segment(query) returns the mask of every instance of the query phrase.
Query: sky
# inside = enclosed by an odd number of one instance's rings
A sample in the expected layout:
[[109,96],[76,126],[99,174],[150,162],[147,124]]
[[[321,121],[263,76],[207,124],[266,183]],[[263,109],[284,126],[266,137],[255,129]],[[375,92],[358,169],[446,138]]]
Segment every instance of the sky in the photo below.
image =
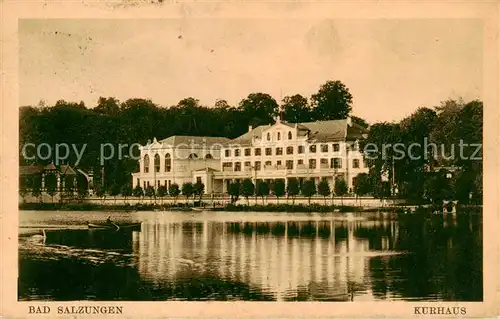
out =
[[447,99],[460,97],[467,101],[482,98],[483,34],[480,20],[453,19],[397,20],[379,19],[345,20],[281,19],[193,19],[156,19],[66,20],[62,19],[20,20],[19,25],[19,47],[20,105],[37,105],[41,99],[50,105],[61,99],[69,101],[84,101],[87,107],[94,107],[100,96],[115,97],[122,101],[131,98],[148,98],[159,105],[170,106],[187,97],[195,97],[204,105],[213,105],[217,99],[225,99],[233,106],[254,91],[268,93],[278,100],[288,95],[300,94],[310,98],[326,80],[340,80],[347,86],[353,96],[353,114],[373,123],[383,121],[398,121],[414,112],[419,106],[432,107]]

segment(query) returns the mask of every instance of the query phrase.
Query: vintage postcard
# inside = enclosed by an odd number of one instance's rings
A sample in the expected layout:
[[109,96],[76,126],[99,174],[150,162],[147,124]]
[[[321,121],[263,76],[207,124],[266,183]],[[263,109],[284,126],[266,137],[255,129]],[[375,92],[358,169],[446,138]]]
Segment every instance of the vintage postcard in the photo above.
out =
[[131,317],[494,317],[500,315],[499,256],[499,81],[499,4],[491,1],[463,2],[279,2],[97,1],[2,1],[1,210],[1,288],[0,315],[5,318],[118,316]]

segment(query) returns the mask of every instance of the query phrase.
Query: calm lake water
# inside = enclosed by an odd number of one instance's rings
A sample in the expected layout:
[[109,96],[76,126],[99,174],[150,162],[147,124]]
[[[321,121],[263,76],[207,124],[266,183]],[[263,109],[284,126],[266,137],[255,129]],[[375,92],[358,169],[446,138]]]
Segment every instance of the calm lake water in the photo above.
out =
[[[286,301],[434,300],[482,301],[482,224],[480,215],[461,213],[454,217],[437,215],[426,218],[410,215],[340,213],[336,214],[192,212],[139,212],[129,213],[21,211],[20,219],[19,256],[19,300],[263,300]],[[142,231],[118,231],[88,230],[85,223],[102,221],[109,216],[115,221],[142,222]],[[42,228],[46,229],[46,239],[35,234]]]

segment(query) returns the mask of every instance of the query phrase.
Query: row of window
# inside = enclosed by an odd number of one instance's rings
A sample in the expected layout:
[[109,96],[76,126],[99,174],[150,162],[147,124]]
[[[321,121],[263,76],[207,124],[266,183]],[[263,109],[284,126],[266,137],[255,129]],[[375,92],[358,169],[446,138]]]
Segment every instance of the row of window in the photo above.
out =
[[[294,154],[294,146],[289,146],[285,148],[286,155],[290,155]],[[324,144],[320,145],[320,152],[329,152],[329,144]],[[340,152],[340,144],[335,142],[332,146],[332,152]],[[284,147],[276,147],[275,150],[274,155],[283,155]],[[317,145],[309,145],[309,153],[317,153]],[[272,148],[269,147],[264,149],[266,157],[273,155]],[[254,148],[254,156],[262,156],[262,148]],[[299,145],[297,148],[297,153],[300,154],[305,153],[305,146]],[[244,151],[244,156],[251,156],[251,148],[246,148],[242,150]],[[237,157],[241,156],[241,149],[234,149],[234,156]],[[224,153],[225,157],[231,157],[231,149],[226,149]]]
[[[328,164],[328,159],[324,158],[320,160],[320,168],[342,168],[342,158],[331,158]],[[261,161],[255,161],[252,168],[250,160],[243,163],[244,167],[256,170],[256,171],[261,170]],[[316,169],[318,163],[316,159],[308,159],[308,169]],[[294,169],[294,160],[286,160],[284,164],[287,169]],[[233,162],[223,162],[222,166],[224,170],[233,169]],[[352,168],[360,168],[360,159],[352,159]],[[242,167],[242,162],[234,162],[234,171],[241,171]],[[276,166],[283,166],[283,161],[277,159]],[[304,165],[304,160],[301,159],[297,160],[297,165]],[[272,161],[265,161],[264,164],[266,166],[272,166]]]
[[[172,162],[171,156],[168,152],[166,155],[165,153],[164,170],[166,172],[171,172]],[[155,154],[154,159],[154,168],[155,172],[160,172],[160,156],[159,154]],[[144,159],[144,172],[147,173],[149,172],[150,160],[149,156],[150,155],[146,154],[143,159]],[[188,156],[189,159],[197,159],[198,157],[199,156],[194,153],[193,153]],[[207,159],[211,159],[213,158],[211,154],[206,154],[205,158]]]
[[[291,140],[293,136],[291,131],[289,131],[287,135],[288,136],[288,140]],[[267,141],[271,141],[271,136],[270,132],[268,132],[266,137]],[[277,132],[277,136],[276,134],[277,140],[281,140],[281,132]]]

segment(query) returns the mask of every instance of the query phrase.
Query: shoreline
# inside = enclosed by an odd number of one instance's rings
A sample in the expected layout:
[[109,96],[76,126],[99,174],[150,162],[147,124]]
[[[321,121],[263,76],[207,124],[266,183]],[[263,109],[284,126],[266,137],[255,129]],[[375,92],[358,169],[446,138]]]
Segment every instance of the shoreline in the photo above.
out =
[[[239,212],[254,212],[315,213],[369,212],[414,213],[440,211],[439,207],[431,206],[427,204],[401,206],[395,205],[375,206],[324,205],[316,204],[307,205],[301,204],[274,204],[270,203],[262,205],[237,205],[229,204],[222,206],[197,206],[182,204],[156,204],[152,203],[138,204],[119,204],[109,205],[90,203],[20,203],[18,207],[21,210],[50,211],[123,211],[127,212],[140,211],[206,211]],[[457,212],[463,209],[474,210],[482,210],[482,205],[457,205]]]

